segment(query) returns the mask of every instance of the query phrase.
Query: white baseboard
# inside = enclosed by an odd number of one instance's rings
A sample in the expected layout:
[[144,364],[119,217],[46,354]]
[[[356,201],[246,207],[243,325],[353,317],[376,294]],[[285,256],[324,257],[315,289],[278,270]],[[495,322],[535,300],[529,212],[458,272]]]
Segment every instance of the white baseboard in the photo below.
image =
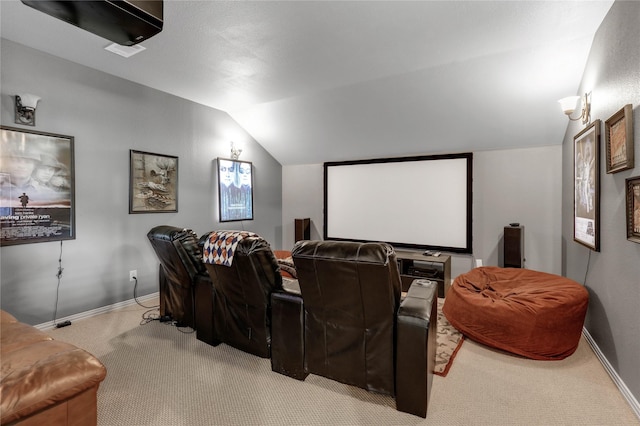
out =
[[[56,323],[61,323],[68,320],[72,322],[78,320],[87,318],[136,304],[136,298],[120,302],[110,305],[83,312],[62,318],[56,319]],[[51,321],[33,326],[36,328],[43,331],[55,328],[55,323]],[[159,293],[155,292],[148,295],[137,297],[138,301],[142,302],[159,297]]]
[[586,328],[583,328],[583,335],[607,372],[616,385],[623,396],[630,405],[636,416],[640,419],[640,405],[637,400],[620,377],[599,348],[598,346],[589,333]]

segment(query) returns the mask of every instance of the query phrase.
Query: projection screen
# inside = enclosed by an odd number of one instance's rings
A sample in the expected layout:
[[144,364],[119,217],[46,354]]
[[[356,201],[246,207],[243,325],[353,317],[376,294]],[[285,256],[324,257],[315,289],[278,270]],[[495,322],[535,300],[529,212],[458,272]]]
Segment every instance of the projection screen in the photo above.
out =
[[463,253],[472,253],[472,153],[393,158],[324,163],[324,238],[328,240],[379,241],[387,242],[395,246]]

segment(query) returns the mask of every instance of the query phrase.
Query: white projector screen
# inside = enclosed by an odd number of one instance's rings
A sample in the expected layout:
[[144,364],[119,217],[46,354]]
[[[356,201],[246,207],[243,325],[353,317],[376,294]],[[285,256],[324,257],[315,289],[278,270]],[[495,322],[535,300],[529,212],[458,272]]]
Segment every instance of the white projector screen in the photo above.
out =
[[472,153],[454,154],[324,163],[324,238],[330,240],[379,241],[402,247],[437,250],[461,253],[472,253]]

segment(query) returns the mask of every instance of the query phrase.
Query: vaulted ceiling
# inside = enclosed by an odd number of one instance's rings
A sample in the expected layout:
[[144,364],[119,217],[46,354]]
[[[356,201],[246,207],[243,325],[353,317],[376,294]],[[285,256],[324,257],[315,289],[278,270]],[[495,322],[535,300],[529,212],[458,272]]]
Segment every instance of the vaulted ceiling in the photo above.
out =
[[164,1],[164,31],[142,43],[146,50],[126,59],[103,49],[112,42],[37,11],[16,0],[0,1],[1,37],[228,113],[283,165],[343,160],[561,144],[568,123],[556,100],[576,93],[594,35],[613,1],[269,1]]

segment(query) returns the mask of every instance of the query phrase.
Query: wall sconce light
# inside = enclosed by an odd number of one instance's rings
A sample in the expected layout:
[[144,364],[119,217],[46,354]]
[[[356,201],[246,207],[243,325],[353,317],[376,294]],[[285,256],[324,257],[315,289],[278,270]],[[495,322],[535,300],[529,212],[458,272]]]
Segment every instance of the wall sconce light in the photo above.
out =
[[[572,121],[582,120],[582,124],[586,124],[590,122],[590,93],[586,93],[582,96],[572,96],[563,98],[558,101],[560,104],[563,111],[568,117]],[[577,106],[579,100],[582,100],[582,106],[581,115],[576,118],[572,118],[571,115],[576,110]]]
[[35,115],[37,103],[41,98],[35,95],[29,94],[22,94],[18,95],[15,95],[15,123],[30,126],[35,126]]
[[234,146],[234,142],[232,141],[230,142],[231,152],[231,159],[236,160],[238,160],[240,155],[242,151],[242,149],[236,149]]

